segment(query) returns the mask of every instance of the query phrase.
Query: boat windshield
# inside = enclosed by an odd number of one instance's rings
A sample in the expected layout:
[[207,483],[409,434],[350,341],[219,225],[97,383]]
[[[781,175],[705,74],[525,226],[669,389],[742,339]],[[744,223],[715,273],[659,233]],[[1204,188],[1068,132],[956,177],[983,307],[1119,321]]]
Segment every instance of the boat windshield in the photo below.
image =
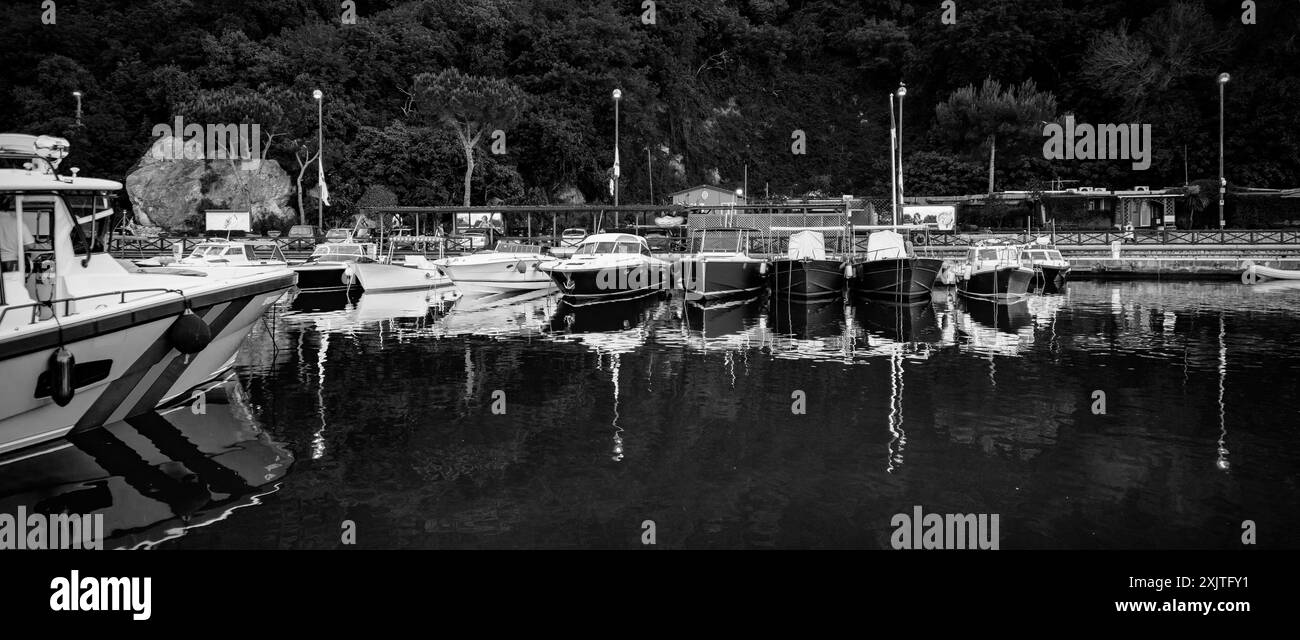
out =
[[217,256],[221,255],[225,247],[218,245],[198,245],[192,252],[189,257],[194,258],[200,258]]
[[324,244],[326,245],[317,245],[311,257],[319,259],[336,259],[345,260],[363,254],[361,247],[357,245]]
[[1060,252],[1055,250],[1046,252],[1050,259],[1055,260],[1063,260],[1062,256]]

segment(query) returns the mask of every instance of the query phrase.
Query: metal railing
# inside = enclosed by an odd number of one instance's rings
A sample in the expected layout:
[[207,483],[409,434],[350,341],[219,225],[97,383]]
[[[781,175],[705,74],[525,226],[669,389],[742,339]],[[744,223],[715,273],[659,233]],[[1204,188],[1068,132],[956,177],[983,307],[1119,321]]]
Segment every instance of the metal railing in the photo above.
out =
[[[14,312],[24,309],[29,309],[31,314],[27,324],[33,324],[39,321],[48,320],[56,316],[65,317],[72,315],[70,305],[79,302],[112,296],[118,296],[117,304],[125,304],[127,294],[158,292],[158,293],[169,292],[183,293],[179,290],[168,288],[143,288],[99,293],[73,297],[56,299],[0,308],[0,326],[3,326],[5,318],[10,312]],[[58,314],[55,307],[59,304],[63,304],[63,314]],[[38,317],[42,309],[49,311],[49,315]]]

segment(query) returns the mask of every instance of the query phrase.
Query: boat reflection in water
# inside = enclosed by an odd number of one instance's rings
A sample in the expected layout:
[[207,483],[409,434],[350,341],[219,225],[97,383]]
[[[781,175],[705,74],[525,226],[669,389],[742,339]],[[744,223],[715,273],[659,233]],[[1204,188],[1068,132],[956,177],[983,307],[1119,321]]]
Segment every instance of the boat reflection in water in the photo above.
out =
[[826,299],[806,302],[773,296],[770,300],[767,311],[768,327],[771,331],[781,334],[804,339],[815,339],[842,335],[845,315],[843,302],[839,299]]
[[130,419],[0,457],[0,513],[15,514],[21,505],[27,513],[103,515],[103,548],[145,548],[185,535],[187,531],[224,519],[237,509],[259,505],[261,497],[275,491],[294,461],[290,451],[269,439],[254,417],[234,375],[202,388],[203,405],[190,402],[160,409]]
[[439,336],[479,335],[488,336],[513,335],[528,336],[541,335],[549,326],[551,317],[560,301],[554,289],[541,289],[501,293],[467,293],[458,298],[434,329]]
[[307,313],[341,311],[356,303],[362,296],[361,290],[357,288],[352,289],[318,290],[296,290],[289,307],[290,311]]
[[600,353],[629,353],[643,345],[651,332],[655,317],[663,313],[664,306],[659,294],[634,299],[613,301],[595,305],[587,304],[570,304],[567,300],[561,299],[551,317],[549,328],[551,335],[558,339],[573,339]]
[[1004,355],[1018,355],[1034,343],[1034,317],[1026,300],[1012,303],[964,298],[959,301],[956,323],[963,348],[980,353]]

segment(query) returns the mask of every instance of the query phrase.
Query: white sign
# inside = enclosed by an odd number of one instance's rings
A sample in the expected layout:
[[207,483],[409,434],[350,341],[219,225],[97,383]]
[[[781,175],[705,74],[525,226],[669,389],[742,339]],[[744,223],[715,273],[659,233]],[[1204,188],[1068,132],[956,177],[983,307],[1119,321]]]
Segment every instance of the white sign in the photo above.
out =
[[251,216],[249,211],[225,210],[209,210],[205,212],[207,231],[238,231],[251,232]]
[[955,221],[955,206],[949,205],[904,205],[902,224],[917,224],[932,225],[939,230],[946,231],[954,230]]

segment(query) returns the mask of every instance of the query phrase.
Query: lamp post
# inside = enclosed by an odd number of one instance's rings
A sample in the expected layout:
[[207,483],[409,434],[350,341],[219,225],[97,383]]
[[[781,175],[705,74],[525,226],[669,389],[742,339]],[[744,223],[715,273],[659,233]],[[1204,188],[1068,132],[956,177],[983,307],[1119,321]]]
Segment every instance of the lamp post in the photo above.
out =
[[613,175],[614,185],[613,194],[615,207],[619,207],[619,185],[620,171],[619,144],[619,104],[622,97],[622,93],[620,89],[615,89],[612,94],[615,108],[615,137],[614,154]]
[[906,88],[904,83],[900,82],[899,87],[896,92],[898,99],[898,198],[899,205],[898,212],[894,223],[898,225],[901,221],[901,213],[905,210],[904,197],[904,183],[902,133],[903,115],[903,99],[907,92]]
[[78,90],[71,93],[76,98],[76,111],[75,116],[76,122],[75,127],[82,127],[82,92]]
[[[323,190],[323,114],[323,94],[321,90],[317,89],[313,91],[313,98],[318,102],[318,152],[317,159],[320,178],[321,189]],[[320,193],[318,199],[318,227],[323,229],[323,207],[324,193]]]
[[1219,195],[1218,203],[1219,221],[1220,231],[1225,228],[1224,206],[1226,187],[1226,180],[1224,174],[1224,97],[1225,87],[1231,76],[1225,72],[1220,74],[1217,79],[1219,90]]

